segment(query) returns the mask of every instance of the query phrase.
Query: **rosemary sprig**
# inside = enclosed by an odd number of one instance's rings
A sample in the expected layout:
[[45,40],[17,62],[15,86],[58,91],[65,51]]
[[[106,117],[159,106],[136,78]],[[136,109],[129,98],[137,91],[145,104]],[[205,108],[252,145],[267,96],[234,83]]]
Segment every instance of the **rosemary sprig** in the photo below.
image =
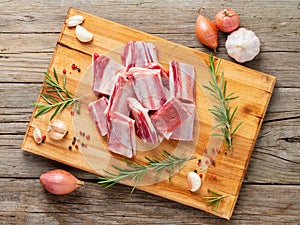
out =
[[216,192],[209,189],[208,192],[212,194],[211,196],[203,196],[202,198],[206,200],[204,201],[208,203],[207,206],[208,207],[212,206],[213,211],[216,213],[216,211],[220,204],[222,200],[223,199],[229,196],[225,196],[217,193]]
[[[63,74],[63,82],[62,86],[59,82],[57,74],[55,68],[53,70],[54,75],[53,79],[48,73],[44,72],[45,78],[44,82],[46,91],[47,94],[40,94],[40,96],[44,99],[46,103],[33,102],[33,105],[37,107],[39,109],[38,110],[34,116],[35,118],[44,114],[52,110],[53,109],[55,109],[50,118],[50,120],[51,120],[64,109],[64,108],[73,104],[78,106],[79,108],[79,102],[76,104],[79,99],[73,94],[67,90],[66,85],[66,74]],[[52,94],[52,93],[56,93],[57,95],[55,98]]]
[[217,76],[221,60],[220,59],[215,67],[215,58],[210,53],[209,58],[209,67],[212,78],[212,81],[209,81],[209,86],[204,85],[203,87],[210,91],[211,95],[218,101],[218,105],[215,105],[211,108],[209,110],[214,117],[218,124],[212,128],[213,130],[220,127],[222,131],[222,134],[213,134],[213,136],[219,136],[224,137],[224,140],[229,149],[231,154],[233,151],[233,145],[232,138],[235,133],[241,125],[242,123],[241,121],[233,130],[232,126],[232,122],[237,111],[238,107],[236,107],[231,113],[230,101],[239,97],[234,95],[234,91],[229,94],[226,93],[227,81],[224,81],[224,71],[218,80]]
[[188,161],[192,159],[183,155],[181,156],[176,156],[167,152],[168,151],[163,151],[162,155],[163,159],[155,158],[151,159],[147,157],[144,158],[148,161],[148,165],[141,165],[137,163],[129,162],[126,158],[125,160],[128,168],[126,169],[121,168],[114,165],[111,166],[118,171],[118,174],[113,173],[108,171],[104,171],[112,177],[105,178],[107,177],[99,177],[99,182],[97,183],[107,188],[110,187],[124,179],[131,178],[134,182],[133,189],[132,187],[131,193],[133,192],[138,184],[143,178],[147,173],[152,172],[156,173],[154,178],[158,179],[163,172],[168,172],[169,180],[170,180],[175,170],[180,170],[183,164]]

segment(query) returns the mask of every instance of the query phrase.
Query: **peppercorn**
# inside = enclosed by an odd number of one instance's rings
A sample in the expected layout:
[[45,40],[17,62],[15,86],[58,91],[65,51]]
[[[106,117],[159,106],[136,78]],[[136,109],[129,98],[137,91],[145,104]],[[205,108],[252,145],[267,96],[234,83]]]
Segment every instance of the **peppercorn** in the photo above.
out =
[[68,149],[71,150],[72,150],[72,146],[69,146]]
[[66,74],[66,69],[63,69],[63,74]]
[[78,67],[74,64],[71,65],[73,66],[71,66],[73,70],[77,68]]
[[215,160],[212,160],[211,162],[214,167],[216,165]]

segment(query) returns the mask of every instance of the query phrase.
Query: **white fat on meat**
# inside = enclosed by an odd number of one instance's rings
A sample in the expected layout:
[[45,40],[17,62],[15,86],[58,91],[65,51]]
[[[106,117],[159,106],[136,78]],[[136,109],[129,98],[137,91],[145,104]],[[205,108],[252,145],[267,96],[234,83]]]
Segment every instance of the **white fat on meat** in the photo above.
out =
[[145,68],[150,69],[159,69],[160,71],[161,77],[163,78],[167,78],[168,80],[169,76],[169,71],[168,71],[159,63],[154,63],[152,62],[145,66]]
[[187,111],[189,115],[172,133],[170,137],[170,139],[184,141],[191,141],[193,140],[194,122],[195,115],[196,105],[192,103],[182,103],[183,106]]
[[150,110],[157,110],[166,102],[165,89],[162,83],[161,75],[160,74],[160,70],[154,70],[142,68],[141,69],[133,68],[127,72],[133,81],[133,87],[135,91],[137,98],[141,103],[144,107]]
[[117,79],[117,74],[120,73],[125,70],[124,66],[118,63],[103,55],[98,54],[94,53],[92,57],[92,67],[93,87],[93,91],[98,95],[110,95],[113,89],[113,87]]
[[108,118],[108,149],[112,152],[119,155],[129,158],[131,158],[135,157],[136,153],[136,145],[135,126],[134,128],[135,121],[129,117],[116,112],[115,112],[113,116]]
[[148,114],[149,110],[143,107],[137,99],[133,98],[128,98],[127,101],[129,107],[131,111],[131,113],[136,122],[136,133],[139,138],[141,138],[142,141],[146,143],[157,143],[161,141],[162,139],[158,132],[156,130]]
[[157,48],[153,43],[141,41],[131,41],[126,44],[124,51],[121,55],[121,59],[123,64],[126,68],[126,71],[132,67],[144,67],[150,63],[158,63],[157,50]]
[[129,117],[130,114],[130,110],[127,103],[127,98],[131,97],[135,98],[136,96],[132,83],[134,83],[130,80],[129,80],[121,74],[117,74],[117,80],[115,84],[111,95],[109,101],[108,106],[105,112],[108,115],[113,116],[114,113],[119,113]]
[[155,127],[159,132],[163,134],[166,139],[169,139],[172,134],[190,115],[188,111],[185,108],[182,103],[179,99],[173,97],[173,98],[168,99],[161,108],[157,110],[154,114],[150,116],[151,120]]
[[105,113],[104,113],[106,108],[107,108],[108,103],[108,99],[105,97],[103,97],[93,102],[89,103],[88,108],[88,109],[93,120],[95,124],[101,135],[101,136],[105,136],[107,133],[108,132],[107,127],[107,117]]
[[195,80],[195,68],[191,65],[180,62],[174,61],[174,60],[169,62],[169,84],[170,96],[179,98],[180,99],[184,101],[194,103],[195,101],[195,86],[194,88]]

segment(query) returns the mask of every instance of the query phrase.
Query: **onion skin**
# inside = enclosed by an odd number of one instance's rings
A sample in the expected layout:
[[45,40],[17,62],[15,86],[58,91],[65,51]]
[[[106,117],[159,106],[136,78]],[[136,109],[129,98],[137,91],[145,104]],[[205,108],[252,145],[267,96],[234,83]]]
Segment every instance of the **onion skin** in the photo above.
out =
[[235,30],[239,27],[240,23],[240,19],[237,13],[233,10],[228,8],[229,9],[225,9],[218,12],[215,17],[215,21],[216,27],[220,30],[225,33],[227,33],[231,32]]
[[79,180],[70,173],[66,171],[59,169],[50,171],[43,173],[40,177],[40,182],[45,189],[51,193],[57,195],[62,195],[70,193],[75,190],[79,187],[84,185],[84,182]]
[[200,11],[202,9],[199,9],[197,18],[195,30],[197,39],[203,44],[215,50],[217,48],[218,44],[218,34],[216,25],[209,19],[201,14]]

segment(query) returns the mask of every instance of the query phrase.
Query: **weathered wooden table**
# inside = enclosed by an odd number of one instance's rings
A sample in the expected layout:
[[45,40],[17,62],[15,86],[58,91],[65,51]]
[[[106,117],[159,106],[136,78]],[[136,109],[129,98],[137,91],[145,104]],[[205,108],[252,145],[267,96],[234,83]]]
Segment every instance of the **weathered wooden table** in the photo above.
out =
[[[300,39],[299,35],[300,21],[300,6],[299,1],[213,1],[200,2],[192,1],[151,1],[145,2],[136,0],[126,1],[53,1],[46,2],[18,1],[0,1],[0,91],[1,95],[0,102],[0,192],[0,224],[277,224],[299,224],[300,218],[300,151]],[[20,150],[24,134],[33,110],[31,104],[38,96],[43,78],[42,74],[47,70],[67,11],[71,6],[84,11],[207,53],[211,52],[197,41],[194,34],[194,26],[198,8],[202,6],[206,8],[206,15],[212,18],[217,11],[225,7],[232,7],[239,13],[242,26],[254,31],[261,40],[261,53],[252,61],[243,65],[277,77],[277,83],[255,147],[233,216],[230,222],[190,207],[154,196],[138,190],[129,195],[130,187],[117,185],[109,189],[103,189],[96,184],[96,176]],[[86,186],[68,195],[58,197],[45,192],[38,180],[41,173],[55,168],[61,168],[69,171],[86,182]],[[226,35],[220,34],[219,47],[215,55],[230,60],[224,46]]]

